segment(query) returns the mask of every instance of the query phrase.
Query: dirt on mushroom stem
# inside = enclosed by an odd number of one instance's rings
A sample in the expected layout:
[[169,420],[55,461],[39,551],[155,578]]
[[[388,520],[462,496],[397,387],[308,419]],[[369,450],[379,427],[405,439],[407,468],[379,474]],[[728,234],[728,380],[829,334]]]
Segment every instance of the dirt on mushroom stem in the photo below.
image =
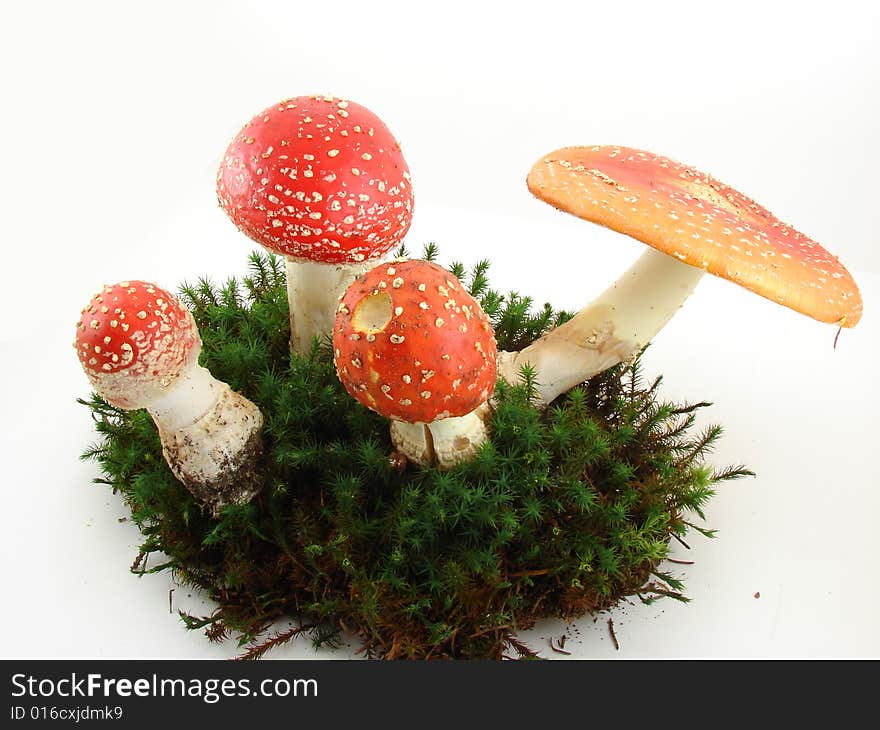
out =
[[259,431],[252,431],[248,437],[243,447],[235,453],[225,453],[220,458],[218,475],[213,478],[207,479],[181,471],[178,465],[184,461],[188,452],[200,445],[193,444],[190,437],[167,439],[163,442],[163,454],[175,475],[193,495],[197,501],[208,509],[213,517],[219,517],[222,508],[231,504],[247,504],[262,490],[264,470],[260,463],[264,453],[264,445],[262,435]]
[[229,504],[246,504],[262,489],[262,477],[258,464],[263,452],[263,415],[254,404],[224,384],[220,384],[218,397],[213,406],[201,416],[182,427],[166,428],[162,419],[156,419],[164,457],[175,475],[203,506],[207,507],[216,518],[223,507]]

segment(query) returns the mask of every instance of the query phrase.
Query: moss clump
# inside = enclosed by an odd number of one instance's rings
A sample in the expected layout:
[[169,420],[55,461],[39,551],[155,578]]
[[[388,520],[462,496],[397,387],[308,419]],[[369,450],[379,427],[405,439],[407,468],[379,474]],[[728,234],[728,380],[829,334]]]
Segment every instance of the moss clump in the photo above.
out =
[[[541,410],[532,405],[533,374],[515,388],[500,382],[491,423],[492,438],[471,462],[447,472],[405,465],[393,452],[386,421],[351,399],[338,381],[327,344],[316,344],[308,356],[290,355],[286,293],[282,267],[274,257],[253,254],[249,276],[218,287],[205,280],[181,289],[203,334],[203,365],[258,404],[265,415],[265,490],[252,504],[226,507],[217,521],[202,511],[165,465],[156,429],[146,411],[122,412],[94,396],[85,404],[92,410],[101,439],[83,454],[100,462],[105,484],[122,493],[145,540],[131,570],[137,573],[173,570],[177,579],[205,591],[218,605],[208,617],[181,616],[189,629],[202,628],[213,641],[236,635],[250,658],[306,631],[318,645],[335,642],[345,631],[357,633],[367,656],[389,658],[498,658],[508,654],[531,654],[515,635],[542,617],[573,618],[610,607],[626,595],[648,602],[664,595],[683,600],[681,582],[658,570],[672,537],[684,536],[717,483],[750,473],[740,466],[716,472],[702,460],[720,434],[718,426],[693,435],[694,411],[707,404],[677,405],[658,400],[658,380],[642,386],[638,361],[606,371]],[[483,261],[467,274],[459,264],[451,267],[492,318],[501,349],[518,349],[568,317],[548,306],[533,314],[529,298],[490,290]],[[285,617],[298,621],[295,629],[271,636],[272,623]],[[164,556],[159,565],[148,565],[152,554]]]

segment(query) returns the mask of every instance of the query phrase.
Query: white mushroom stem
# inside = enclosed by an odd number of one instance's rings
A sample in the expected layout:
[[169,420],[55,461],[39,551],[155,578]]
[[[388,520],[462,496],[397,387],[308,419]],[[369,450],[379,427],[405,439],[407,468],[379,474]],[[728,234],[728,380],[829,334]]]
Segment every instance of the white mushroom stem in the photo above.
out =
[[362,262],[347,264],[336,264],[318,263],[286,256],[286,272],[291,333],[290,341],[291,351],[305,353],[310,350],[314,338],[332,334],[339,298],[357,277],[376,266],[382,259],[370,259]]
[[498,375],[511,383],[518,382],[522,366],[529,364],[535,369],[539,402],[546,405],[566,391],[604,370],[628,359],[648,344],[684,303],[704,273],[702,269],[685,264],[672,257],[649,248],[619,279],[569,321],[555,328],[520,352],[500,352],[498,358]]
[[229,385],[214,378],[208,370],[197,363],[198,351],[191,355],[189,367],[164,389],[162,394],[148,402],[146,407],[158,428],[165,458],[172,471],[202,503],[208,505],[216,517],[223,505],[247,503],[260,489],[254,465],[262,450],[261,430],[264,418],[256,405],[231,389]]
[[488,430],[486,424],[489,412],[488,405],[484,403],[472,412],[460,417],[450,417],[429,423],[409,423],[393,420],[391,426],[391,437],[395,448],[410,460],[422,466],[435,466],[443,470],[449,469],[471,458],[488,438]]
[[228,386],[214,378],[210,371],[198,364],[197,357],[192,357],[190,366],[167,387],[160,396],[149,402],[147,409],[159,427],[169,431],[173,431],[188,427],[200,420],[205,414],[216,406],[223,388]]

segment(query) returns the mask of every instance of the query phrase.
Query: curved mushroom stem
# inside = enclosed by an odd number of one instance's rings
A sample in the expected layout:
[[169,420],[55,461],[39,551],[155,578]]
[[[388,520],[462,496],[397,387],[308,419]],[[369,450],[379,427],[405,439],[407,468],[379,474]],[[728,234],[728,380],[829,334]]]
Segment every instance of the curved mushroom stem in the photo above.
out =
[[489,405],[485,403],[462,417],[450,417],[429,423],[406,423],[392,419],[391,428],[392,441],[397,449],[410,460],[422,466],[435,466],[442,470],[447,470],[473,457],[479,448],[488,438],[488,431],[486,423],[489,413]]
[[226,504],[243,504],[251,500],[260,489],[257,462],[262,452],[261,432],[263,417],[256,405],[231,389],[229,385],[215,379],[207,369],[198,365],[198,349],[191,355],[189,367],[169,385],[162,395],[147,403],[147,409],[157,426],[166,461],[174,474],[200,502],[210,508],[215,517]]
[[315,336],[322,337],[332,333],[339,298],[357,277],[376,266],[382,259],[372,259],[362,262],[347,264],[334,264],[318,263],[286,256],[286,273],[291,332],[290,343],[291,351],[305,353],[309,351]]
[[518,353],[500,352],[498,356],[498,374],[510,383],[518,382],[522,366],[529,364],[535,369],[539,402],[546,405],[566,391],[604,370],[628,359],[644,347],[671,318],[689,296],[704,273],[701,269],[683,263],[669,256],[649,248],[619,279],[569,321],[551,331]]

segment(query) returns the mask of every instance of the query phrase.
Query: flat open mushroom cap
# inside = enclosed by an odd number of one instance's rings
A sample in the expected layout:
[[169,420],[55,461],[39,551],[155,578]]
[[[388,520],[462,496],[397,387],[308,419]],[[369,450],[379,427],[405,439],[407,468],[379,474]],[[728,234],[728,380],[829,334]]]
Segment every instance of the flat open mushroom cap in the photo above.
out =
[[564,211],[635,238],[687,264],[732,281],[763,296],[816,319],[852,328],[861,318],[862,302],[859,290],[846,268],[818,243],[780,221],[757,203],[704,173],[664,157],[636,149],[615,146],[565,147],[546,155],[533,166],[526,181],[533,195]]

